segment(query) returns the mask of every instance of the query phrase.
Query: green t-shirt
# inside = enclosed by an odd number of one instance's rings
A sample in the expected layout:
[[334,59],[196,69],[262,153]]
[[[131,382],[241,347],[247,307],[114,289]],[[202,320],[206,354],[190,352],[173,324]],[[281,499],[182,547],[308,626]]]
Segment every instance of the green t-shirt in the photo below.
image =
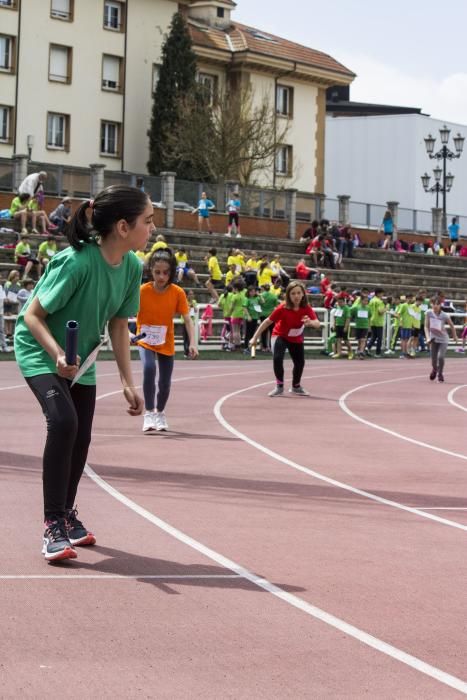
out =
[[230,316],[233,318],[243,318],[244,316],[243,310],[244,304],[244,300],[245,298],[243,292],[232,292],[231,303],[231,312]]
[[355,323],[355,327],[359,329],[369,329],[369,321],[370,311],[368,305],[361,305],[363,304],[356,305],[354,304],[351,309],[351,315]]
[[384,301],[381,298],[374,296],[370,301],[368,306],[370,311],[370,325],[374,327],[383,327],[384,325],[386,305]]
[[410,313],[410,305],[405,302],[401,304],[398,309],[398,312],[400,316],[400,327],[403,329],[411,329],[413,325],[412,322],[412,317]]
[[44,241],[39,245],[38,252],[40,257],[46,257],[50,259],[52,257],[56,254],[57,250],[57,246],[56,242],[52,242]]
[[252,297],[246,297],[244,300],[244,307],[247,313],[252,320],[258,320],[261,316],[263,312],[261,304],[261,300],[259,296]]
[[14,216],[19,210],[27,208],[27,204],[23,202],[23,204],[21,201],[19,196],[16,196],[12,201],[10,205],[10,216]]
[[335,326],[345,326],[347,322],[350,317],[350,308],[348,305],[341,306],[336,306],[334,316]]
[[17,261],[18,257],[23,256],[30,256],[31,254],[31,249],[29,244],[21,241],[16,245],[15,250],[15,262]]
[[420,329],[421,327],[422,312],[421,307],[419,304],[414,303],[414,304],[409,305],[409,311],[412,321],[412,327],[416,329]]
[[260,294],[262,309],[262,317],[266,318],[269,316],[279,303],[279,301],[276,295],[269,291],[265,291]]
[[[51,259],[44,273],[18,317],[15,333],[15,347],[16,359],[24,377],[28,377],[56,372],[55,362],[34,338],[24,321],[24,314],[32,299],[37,298],[48,315],[45,319],[51,333],[61,347],[65,350],[65,327],[68,320],[79,321],[78,353],[83,361],[99,343],[106,323],[114,317],[125,318],[136,315],[139,307],[141,274],[141,266],[137,257],[132,252],[125,254],[119,266],[112,266],[105,261],[98,246],[94,244],[85,244],[80,252],[70,247],[60,252]],[[83,374],[78,383],[88,385],[96,384],[95,363]]]

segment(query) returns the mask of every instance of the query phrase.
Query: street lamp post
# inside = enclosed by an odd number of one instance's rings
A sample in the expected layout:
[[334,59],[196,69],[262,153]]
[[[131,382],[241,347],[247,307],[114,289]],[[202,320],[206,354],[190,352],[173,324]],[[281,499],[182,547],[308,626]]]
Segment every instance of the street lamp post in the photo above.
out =
[[459,132],[453,139],[455,152],[449,149],[448,145],[450,134],[450,129],[445,125],[439,130],[441,143],[441,150],[434,152],[436,139],[430,134],[424,139],[425,143],[426,151],[430,159],[435,159],[442,162],[442,168],[438,165],[433,171],[435,180],[435,184],[430,187],[430,176],[426,172],[421,178],[425,192],[436,192],[436,208],[438,208],[439,194],[442,193],[442,230],[445,235],[447,228],[446,203],[446,194],[451,190],[455,176],[446,172],[446,161],[461,157],[465,139]]

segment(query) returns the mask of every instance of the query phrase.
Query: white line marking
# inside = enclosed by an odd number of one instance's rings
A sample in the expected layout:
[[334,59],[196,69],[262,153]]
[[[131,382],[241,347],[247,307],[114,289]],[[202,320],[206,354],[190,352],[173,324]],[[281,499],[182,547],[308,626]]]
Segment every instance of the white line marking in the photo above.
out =
[[462,511],[466,511],[467,507],[424,507],[418,509],[423,510],[447,510]]
[[454,395],[457,391],[466,387],[467,387],[466,383],[465,385],[460,385],[451,390],[448,395],[448,402],[452,405],[461,410],[465,412],[467,412],[467,408],[453,399]]
[[155,580],[195,580],[222,580],[241,579],[242,577],[237,574],[232,574],[206,575],[202,574],[196,575],[174,575],[170,574],[164,575],[147,575],[149,574],[133,575],[105,574],[73,574],[51,575],[36,575],[0,575],[0,580],[65,580],[69,579],[74,580],[132,580],[140,579]]
[[365,425],[381,431],[392,436],[418,446],[423,447],[450,456],[467,461],[467,455],[442,448],[404,435],[367,420],[359,416],[349,409],[345,402],[353,394],[363,389],[379,385],[420,378],[426,375],[413,375],[415,376],[403,377],[370,383],[358,386],[342,395],[339,399],[339,407],[352,418]]
[[434,679],[467,695],[467,682],[443,671],[415,657],[318,608],[296,596],[287,592],[264,578],[258,576],[236,563],[170,525],[125,496],[97,475],[90,466],[86,465],[85,471],[93,481],[111,496],[171,536],[241,577],[315,619],[319,620],[370,647]]
[[[376,495],[331,478],[288,459],[248,437],[229,424],[222,414],[221,408],[225,401],[239,394],[264,386],[269,383],[259,383],[231,393],[219,399],[214,408],[214,414],[223,427],[237,437],[265,454],[282,463],[308,475],[332,485],[368,499],[372,500],[384,505],[403,510],[412,514],[429,519],[441,524],[467,531],[467,526],[453,521],[442,518],[382,497]],[[352,392],[348,392],[345,396],[349,395]]]
[[14,385],[3,387],[0,388],[0,391],[23,388],[28,388],[28,386],[25,381],[23,384],[18,385]]

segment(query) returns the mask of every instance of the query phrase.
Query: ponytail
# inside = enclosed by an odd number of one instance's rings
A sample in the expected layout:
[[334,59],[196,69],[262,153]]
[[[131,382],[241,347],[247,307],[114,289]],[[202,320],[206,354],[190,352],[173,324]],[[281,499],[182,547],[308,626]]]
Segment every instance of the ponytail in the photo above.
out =
[[83,243],[90,243],[94,238],[92,231],[92,227],[86,213],[88,208],[92,207],[92,200],[87,200],[80,205],[73,216],[69,225],[65,230],[66,236],[71,246],[76,250],[81,250],[83,246]]
[[[119,185],[113,185],[103,190],[92,200],[87,200],[80,205],[73,216],[66,233],[70,245],[77,250],[81,250],[84,243],[93,243],[97,237],[103,239],[112,232],[114,225],[121,220],[125,220],[132,227],[135,223],[137,218],[144,212],[149,200],[148,195],[134,187]],[[87,215],[90,208],[91,216]]]

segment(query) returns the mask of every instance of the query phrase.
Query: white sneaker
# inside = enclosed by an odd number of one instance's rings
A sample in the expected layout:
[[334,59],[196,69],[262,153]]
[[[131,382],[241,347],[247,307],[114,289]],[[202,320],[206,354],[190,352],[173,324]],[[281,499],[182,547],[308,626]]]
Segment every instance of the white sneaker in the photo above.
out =
[[144,415],[143,425],[142,429],[143,433],[151,431],[156,429],[156,425],[155,418],[156,414],[155,413],[150,411],[146,411]]
[[241,234],[239,233],[237,233],[236,236],[236,238],[241,238]]
[[230,233],[226,233],[225,236],[226,237],[231,237],[231,234]]
[[396,353],[393,350],[389,349],[384,352],[385,355],[392,355]]
[[158,431],[166,431],[169,429],[165,413],[163,410],[162,412],[158,412],[154,414],[155,416],[155,429]]

